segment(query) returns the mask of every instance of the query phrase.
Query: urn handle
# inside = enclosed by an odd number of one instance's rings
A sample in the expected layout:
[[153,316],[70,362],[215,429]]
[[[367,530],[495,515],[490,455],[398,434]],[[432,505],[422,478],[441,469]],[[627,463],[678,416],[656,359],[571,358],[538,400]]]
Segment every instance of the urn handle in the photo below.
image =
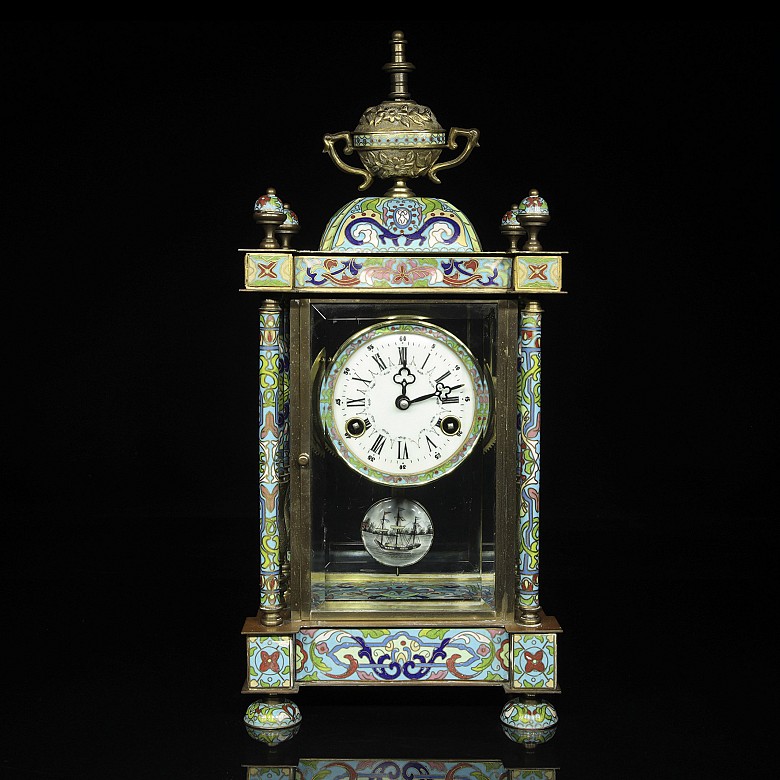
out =
[[467,139],[465,145],[457,157],[448,161],[435,163],[430,169],[427,174],[430,179],[436,183],[441,183],[436,173],[437,171],[458,166],[467,159],[473,149],[478,146],[479,132],[477,129],[463,129],[454,127],[450,129],[447,145],[447,149],[456,150],[458,146],[457,140],[458,136],[463,136]]
[[335,147],[336,141],[345,141],[344,153],[349,156],[354,150],[350,131],[344,131],[339,133],[327,134],[323,138],[325,146],[323,151],[327,152],[336,166],[347,173],[358,175],[363,177],[363,181],[359,186],[359,190],[365,190],[370,186],[373,180],[373,175],[364,169],[348,165],[339,155]]

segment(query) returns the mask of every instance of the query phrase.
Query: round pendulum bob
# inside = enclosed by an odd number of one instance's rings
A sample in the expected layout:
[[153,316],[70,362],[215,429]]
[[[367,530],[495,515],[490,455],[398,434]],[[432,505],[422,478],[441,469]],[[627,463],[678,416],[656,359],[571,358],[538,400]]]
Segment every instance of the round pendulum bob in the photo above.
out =
[[558,717],[554,707],[548,702],[531,696],[515,697],[507,702],[503,707],[500,718],[504,732],[508,738],[517,743],[522,744],[527,748],[533,748],[537,745],[549,741],[554,735],[558,721]]
[[269,746],[275,746],[292,738],[298,732],[302,718],[299,708],[294,702],[286,698],[274,696],[269,696],[263,699],[256,700],[247,708],[244,721],[248,734],[254,739]]
[[423,558],[430,549],[433,537],[433,524],[429,514],[422,505],[409,499],[386,498],[375,503],[368,510],[361,525],[361,535],[365,549],[379,563],[396,568],[411,566]]

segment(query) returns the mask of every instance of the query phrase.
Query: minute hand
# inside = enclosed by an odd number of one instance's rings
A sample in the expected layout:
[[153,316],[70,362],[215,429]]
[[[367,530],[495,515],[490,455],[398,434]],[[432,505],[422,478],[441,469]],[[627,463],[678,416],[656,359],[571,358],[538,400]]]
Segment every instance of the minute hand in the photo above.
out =
[[450,392],[463,386],[463,383],[452,387],[441,386],[441,388],[437,388],[434,392],[423,395],[409,401],[410,404],[425,400],[435,396],[441,397],[444,396],[448,396]]

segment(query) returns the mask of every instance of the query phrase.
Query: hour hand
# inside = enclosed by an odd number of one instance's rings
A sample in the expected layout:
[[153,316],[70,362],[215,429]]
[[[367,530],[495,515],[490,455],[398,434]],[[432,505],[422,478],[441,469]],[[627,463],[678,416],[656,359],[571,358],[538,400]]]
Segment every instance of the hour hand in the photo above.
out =
[[416,379],[415,375],[404,365],[398,371],[393,377],[394,382],[401,385],[404,393],[407,385],[414,383]]
[[406,394],[408,385],[414,382],[416,378],[414,374],[406,367],[405,358],[403,359],[403,365],[393,377],[394,382],[401,385],[401,395],[396,398],[395,404],[397,408],[402,409],[408,408],[410,402]]

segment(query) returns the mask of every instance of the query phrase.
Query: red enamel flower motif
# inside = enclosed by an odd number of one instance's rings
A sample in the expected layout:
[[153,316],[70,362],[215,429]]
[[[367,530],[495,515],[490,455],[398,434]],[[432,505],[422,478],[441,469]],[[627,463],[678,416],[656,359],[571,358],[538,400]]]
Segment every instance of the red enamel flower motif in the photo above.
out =
[[526,661],[525,668],[526,673],[536,671],[541,672],[545,672],[545,666],[543,660],[543,649],[533,653],[527,650],[524,653],[524,657]]
[[259,667],[261,672],[265,672],[270,669],[274,672],[278,673],[280,670],[278,661],[281,652],[278,650],[270,654],[263,650],[261,650],[261,659]]

